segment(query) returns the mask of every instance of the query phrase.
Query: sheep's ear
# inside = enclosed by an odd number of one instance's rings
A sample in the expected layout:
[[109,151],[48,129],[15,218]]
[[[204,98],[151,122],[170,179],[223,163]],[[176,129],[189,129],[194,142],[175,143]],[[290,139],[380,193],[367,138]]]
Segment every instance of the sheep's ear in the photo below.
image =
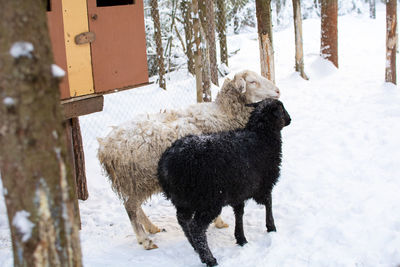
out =
[[246,92],[246,82],[244,78],[242,77],[240,78],[234,80],[236,80],[235,82],[235,86],[242,94]]

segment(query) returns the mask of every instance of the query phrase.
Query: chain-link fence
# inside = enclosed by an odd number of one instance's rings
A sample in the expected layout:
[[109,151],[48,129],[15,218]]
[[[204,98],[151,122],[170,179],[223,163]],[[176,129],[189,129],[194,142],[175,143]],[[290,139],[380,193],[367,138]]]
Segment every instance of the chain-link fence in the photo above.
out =
[[[221,78],[229,73],[229,58],[239,50],[238,44],[229,41],[231,36],[243,32],[255,32],[257,23],[255,8],[255,0],[144,0],[144,11],[149,77],[151,85],[106,95],[103,112],[81,117],[83,139],[87,148],[97,146],[96,137],[103,137],[111,130],[111,126],[115,126],[131,119],[137,114],[158,112],[166,108],[177,108],[200,101],[214,100],[218,87],[212,86],[222,82]],[[292,25],[292,0],[271,0],[273,27],[275,31]],[[364,0],[339,0],[339,14],[351,12],[368,12],[368,7]],[[303,19],[319,17],[319,0],[301,0],[301,7],[303,14]]]
[[[81,127],[85,147],[97,147],[96,137],[103,137],[115,126],[131,119],[137,114],[158,112],[167,108],[178,108],[201,101],[208,101],[214,99],[217,92],[218,79],[226,75],[228,71],[227,25],[233,16],[232,9],[237,6],[237,13],[245,7],[245,3],[254,1],[241,1],[219,0],[210,1],[202,0],[195,1],[189,0],[144,0],[144,10],[149,79],[151,83],[150,85],[107,95],[104,96],[104,108],[102,112],[81,117]],[[200,79],[201,87],[196,89],[196,71],[201,71],[197,75]],[[242,22],[238,21],[236,27],[242,26]]]

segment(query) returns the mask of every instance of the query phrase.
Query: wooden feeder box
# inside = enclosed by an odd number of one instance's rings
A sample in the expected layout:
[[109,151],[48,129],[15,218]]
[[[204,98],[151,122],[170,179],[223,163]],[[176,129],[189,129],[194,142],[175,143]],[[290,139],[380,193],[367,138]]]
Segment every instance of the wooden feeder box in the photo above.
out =
[[47,0],[47,14],[50,37],[52,45],[55,63],[67,72],[60,84],[61,102],[63,107],[64,117],[67,121],[67,138],[75,172],[78,198],[85,200],[88,196],[86,182],[84,158],[78,116],[89,114],[103,110],[103,94],[140,86],[148,83],[148,75],[144,19],[143,0]]
[[[148,77],[143,4],[143,0],[48,0],[47,13],[50,36],[56,65],[67,71],[60,85],[61,98],[66,119],[102,110],[102,95],[117,90],[140,86],[148,83]],[[87,100],[95,97],[101,100]]]

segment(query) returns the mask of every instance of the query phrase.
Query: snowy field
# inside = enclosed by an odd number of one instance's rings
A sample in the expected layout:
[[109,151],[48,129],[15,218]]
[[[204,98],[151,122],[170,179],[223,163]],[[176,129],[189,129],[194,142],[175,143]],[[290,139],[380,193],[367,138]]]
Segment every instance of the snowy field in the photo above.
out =
[[[398,87],[384,83],[385,55],[385,8],[380,3],[377,7],[377,20],[370,20],[367,14],[339,16],[339,69],[319,57],[320,33],[320,22],[316,19],[303,20],[303,34],[305,61],[305,71],[311,80],[305,81],[294,72],[294,35],[292,26],[274,33],[274,41],[277,84],[282,94],[281,99],[292,118],[292,124],[283,130],[283,160],[280,180],[273,192],[273,209],[277,233],[267,233],[265,227],[265,212],[263,207],[250,200],[245,206],[244,224],[245,234],[249,243],[242,247],[236,245],[233,233],[234,217],[231,207],[224,207],[222,214],[223,219],[230,224],[229,228],[220,230],[211,225],[208,231],[209,245],[220,266],[295,266],[400,266],[400,91]],[[144,205],[145,212],[154,223],[168,231],[150,236],[160,248],[147,252],[138,244],[123,206],[111,189],[100,168],[96,155],[97,145],[87,145],[85,149],[89,195],[89,200],[80,202],[82,229],[80,233],[84,265],[92,267],[113,266],[149,266],[159,267],[202,266],[198,256],[190,246],[176,220],[174,207],[161,195],[155,196]],[[104,125],[103,137],[116,122],[113,108],[124,101],[133,105],[148,103],[147,111],[157,111],[158,107],[151,104],[151,99],[162,98],[167,101],[183,94],[194,94],[191,101],[195,101],[194,90],[172,88],[165,93],[155,85],[106,96],[104,112],[80,118],[85,144],[94,144],[95,136],[90,134],[90,124],[97,120]],[[259,72],[259,53],[256,33],[254,29],[239,35],[230,35],[228,48],[232,51],[240,48],[239,52],[230,59],[231,76],[242,69],[249,69]],[[0,266],[12,266],[12,253],[3,197],[0,200]],[[191,102],[179,103],[175,102],[174,106],[182,106]]]

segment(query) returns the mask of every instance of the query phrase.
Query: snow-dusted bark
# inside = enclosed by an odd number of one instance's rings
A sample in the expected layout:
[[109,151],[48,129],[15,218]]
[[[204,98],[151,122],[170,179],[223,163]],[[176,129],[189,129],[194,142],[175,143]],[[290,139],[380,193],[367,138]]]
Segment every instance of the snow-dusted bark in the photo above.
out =
[[[203,102],[211,102],[211,70],[210,51],[211,47],[210,46],[210,42],[207,30],[208,30],[209,24],[207,16],[207,5],[210,5],[209,1],[202,0],[198,0],[198,6],[200,21],[199,30],[200,28],[200,37],[201,61],[202,83],[203,98]],[[214,44],[215,46],[215,41]]]
[[157,64],[159,79],[159,86],[165,90],[166,89],[165,72],[164,59],[162,43],[162,38],[160,22],[160,18],[157,0],[151,0],[150,5],[151,3],[151,15],[153,20],[154,26],[154,40],[156,44],[157,58]]
[[274,53],[273,47],[272,30],[271,15],[271,11],[270,0],[256,0],[256,11],[258,30],[259,45],[260,51],[261,75],[275,83]]
[[186,49],[185,50],[187,58],[188,71],[192,74],[194,75],[195,73],[194,59],[193,48],[194,41],[193,36],[193,23],[191,13],[191,4],[189,0],[182,0],[180,4],[182,17],[183,17],[184,26],[185,38],[185,45]]
[[75,188],[72,171],[70,165],[71,159],[67,156],[66,149],[65,127],[62,123],[62,115],[59,103],[59,82],[52,72],[52,56],[47,26],[47,19],[43,2],[38,0],[32,1],[15,0],[4,2],[0,10],[0,119],[0,167],[11,234],[14,258],[14,266],[82,266],[78,228],[74,211]]
[[200,30],[201,25],[199,17],[198,2],[197,0],[192,0],[192,9],[193,29],[194,41],[195,45],[194,56],[195,69],[196,81],[196,89],[197,101],[198,103],[203,102],[203,92],[202,87],[203,83],[201,65],[202,54],[201,45],[201,28]]
[[207,43],[207,48],[209,57],[210,73],[212,83],[218,86],[218,77],[217,58],[216,51],[215,32],[216,28],[215,21],[214,4],[214,0],[199,0],[200,13],[202,22],[202,26],[204,30]]
[[397,84],[396,77],[396,61],[397,31],[397,0],[387,0],[386,7],[386,62],[385,77],[385,81]]
[[302,29],[302,22],[301,9],[300,0],[293,0],[293,13],[294,19],[295,41],[295,70],[300,73],[301,77],[307,80],[308,80],[308,78],[304,71],[304,63],[303,50]]
[[219,41],[220,49],[220,56],[221,64],[225,64],[225,66],[228,66],[228,53],[227,49],[226,28],[226,15],[225,0],[218,0],[216,1],[217,11],[217,29]]
[[337,26],[338,10],[338,0],[321,0],[321,56],[329,60],[338,68],[338,30]]

